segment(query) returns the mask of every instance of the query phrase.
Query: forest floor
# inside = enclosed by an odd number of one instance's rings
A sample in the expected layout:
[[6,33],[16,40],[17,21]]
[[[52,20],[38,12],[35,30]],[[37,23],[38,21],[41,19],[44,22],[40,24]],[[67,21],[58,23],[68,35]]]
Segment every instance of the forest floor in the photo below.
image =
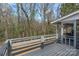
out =
[[2,46],[3,42],[0,42],[0,48]]

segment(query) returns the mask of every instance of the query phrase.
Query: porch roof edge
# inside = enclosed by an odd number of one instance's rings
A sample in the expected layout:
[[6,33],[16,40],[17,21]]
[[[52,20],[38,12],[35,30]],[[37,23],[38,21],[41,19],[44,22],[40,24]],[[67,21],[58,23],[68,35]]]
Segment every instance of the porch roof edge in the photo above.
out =
[[65,19],[71,16],[79,13],[79,9],[78,11],[73,12],[69,14],[58,19],[50,23],[54,24],[52,23],[56,23],[60,22],[60,21]]

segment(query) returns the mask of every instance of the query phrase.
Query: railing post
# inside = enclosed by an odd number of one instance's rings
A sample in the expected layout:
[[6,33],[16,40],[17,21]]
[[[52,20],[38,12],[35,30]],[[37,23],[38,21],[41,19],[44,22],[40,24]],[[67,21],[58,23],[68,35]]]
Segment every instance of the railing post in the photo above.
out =
[[41,49],[45,48],[44,47],[44,43],[45,39],[44,36],[41,36]]
[[7,52],[8,56],[11,56],[11,43],[12,42],[8,41],[8,46],[7,50],[9,50]]

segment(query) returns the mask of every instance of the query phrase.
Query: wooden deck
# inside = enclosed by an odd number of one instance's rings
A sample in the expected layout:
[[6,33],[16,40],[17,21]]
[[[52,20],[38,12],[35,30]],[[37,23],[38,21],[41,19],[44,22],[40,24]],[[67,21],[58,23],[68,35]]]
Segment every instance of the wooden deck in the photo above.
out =
[[78,55],[78,50],[70,46],[64,44],[54,43],[56,44],[52,44],[47,46],[43,49],[39,49],[35,51],[29,52],[31,53],[24,54],[21,56],[78,56],[79,54]]
[[[26,38],[24,39],[23,37],[24,40],[21,39],[23,38],[15,39],[13,39],[5,41],[5,43],[0,50],[0,55],[3,56],[8,56],[6,55],[10,56],[12,55],[13,56],[79,56],[79,49],[77,49],[73,47],[70,45],[66,44],[62,44],[58,43],[58,39],[57,41],[55,37],[45,37],[41,38],[43,37],[37,39],[35,36],[36,39],[33,38],[32,40],[27,40]],[[42,39],[45,39],[43,43],[42,40]]]

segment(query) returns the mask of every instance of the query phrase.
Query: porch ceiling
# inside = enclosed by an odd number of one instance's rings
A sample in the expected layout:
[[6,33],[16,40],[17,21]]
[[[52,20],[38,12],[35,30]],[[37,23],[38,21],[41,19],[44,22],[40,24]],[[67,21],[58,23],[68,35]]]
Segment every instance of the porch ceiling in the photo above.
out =
[[61,22],[66,23],[74,23],[74,21],[79,20],[79,11],[75,11],[77,12],[74,12],[70,14],[60,18],[50,23],[57,23]]

